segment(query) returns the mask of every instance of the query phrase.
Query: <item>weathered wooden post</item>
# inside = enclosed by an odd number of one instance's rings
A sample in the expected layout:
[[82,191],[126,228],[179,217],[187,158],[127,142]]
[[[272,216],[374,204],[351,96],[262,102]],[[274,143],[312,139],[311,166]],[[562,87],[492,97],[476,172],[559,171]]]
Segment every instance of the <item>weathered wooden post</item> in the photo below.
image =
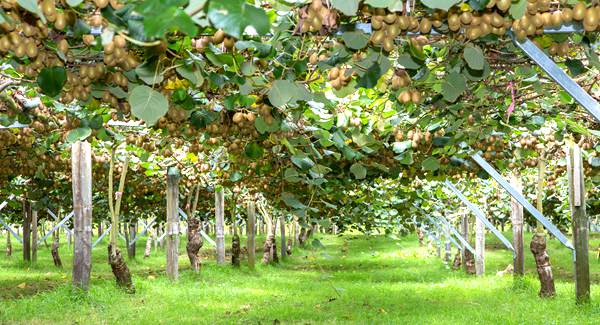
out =
[[91,267],[92,233],[92,180],[91,147],[87,141],[78,141],[72,145],[71,153],[72,155],[72,180],[74,220],[74,245],[73,268],[73,285],[79,289],[87,290],[89,286]]
[[286,257],[287,253],[287,249],[286,236],[285,232],[286,232],[285,222],[285,218],[284,214],[281,214],[279,218],[280,233],[281,237],[280,239],[281,245],[280,250],[282,259]]
[[37,209],[33,209],[32,211],[31,218],[31,260],[33,263],[37,262],[38,238],[38,213]]
[[574,265],[575,271],[576,299],[577,303],[588,303],[590,300],[590,285],[588,236],[589,230],[588,220],[585,207],[585,185],[581,149],[577,144],[569,143],[567,149],[567,169],[569,185],[569,202],[571,214],[575,252],[575,258]]
[[451,244],[450,240],[447,239],[445,242],[445,249],[444,262],[449,263],[450,263],[451,257]]
[[215,190],[215,204],[216,226],[216,240],[217,260],[217,264],[225,264],[225,256],[224,221],[224,190],[222,186],[217,186]]
[[[468,240],[469,242],[469,221],[468,214],[464,212],[463,211],[463,215],[461,219],[461,234],[467,242]],[[466,252],[467,248],[463,247],[461,251],[461,258],[462,266],[465,272],[468,272],[468,267],[466,262],[467,260],[467,254]]]
[[255,231],[256,211],[254,202],[248,202],[247,211],[247,241],[248,261],[248,265],[250,269],[254,269],[255,261]]
[[[485,272],[485,226],[483,222],[478,218],[474,218],[476,219],[475,232],[476,232],[475,237],[475,248],[476,252],[475,261],[475,270],[477,276],[483,276]],[[488,211],[487,198],[484,202],[484,211]]]
[[31,262],[31,206],[29,200],[25,198],[22,205],[23,211],[23,260],[27,262]]
[[175,167],[170,167],[167,172],[167,220],[166,229],[167,233],[166,237],[167,241],[166,268],[166,272],[169,279],[176,282],[178,278],[178,258],[179,236],[179,214],[178,210],[179,204],[179,183],[180,175],[179,170]]
[[[511,196],[511,220],[513,232],[513,246],[515,250],[514,263],[514,276],[524,276],[524,248],[523,225],[523,206]],[[522,191],[522,184],[517,175],[511,173],[511,182],[513,187],[520,192]]]

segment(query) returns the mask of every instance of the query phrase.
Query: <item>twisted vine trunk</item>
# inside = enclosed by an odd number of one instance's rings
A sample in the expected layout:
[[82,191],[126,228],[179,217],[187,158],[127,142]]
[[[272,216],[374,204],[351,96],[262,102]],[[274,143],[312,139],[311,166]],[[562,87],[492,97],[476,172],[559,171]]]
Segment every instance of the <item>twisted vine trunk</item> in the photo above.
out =
[[263,261],[262,259],[263,264],[278,263],[279,260],[277,255],[276,242],[275,237],[273,234],[269,234],[265,242],[263,252]]
[[188,223],[188,227],[187,232],[188,242],[186,246],[187,253],[189,258],[192,269],[198,273],[201,267],[200,253],[200,249],[203,245],[203,241],[200,234],[200,228],[201,224],[199,219],[195,217],[190,217]]
[[416,231],[417,233],[419,244],[419,246],[423,247],[424,245],[424,235],[423,231],[419,228],[418,227]]
[[57,267],[62,268],[62,262],[59,253],[59,232],[58,230],[53,233],[53,241],[52,245],[51,252],[53,259],[54,265]]
[[288,238],[287,243],[287,247],[286,252],[288,256],[291,256],[292,255],[293,241],[291,238]]
[[469,250],[465,250],[464,254],[465,256],[465,260],[464,262],[466,269],[465,269],[468,274],[474,274],[476,273],[475,260],[474,254],[470,251]]
[[6,250],[6,256],[12,256],[12,245],[11,238],[12,234],[7,230]]
[[150,255],[152,248],[153,236],[148,231],[148,236],[146,241],[144,254],[144,258],[148,258]]
[[236,232],[233,236],[232,241],[232,265],[236,267],[240,267],[240,262],[241,248],[240,239],[237,233]]
[[539,297],[551,297],[556,294],[555,289],[552,270],[549,257],[546,251],[546,237],[542,234],[536,233],[532,239],[530,245],[530,249],[535,259],[537,272],[540,280],[540,288]]
[[132,282],[132,277],[127,265],[124,260],[122,255],[119,249],[115,247],[113,251],[112,243],[108,248],[109,263],[111,266],[112,271],[116,279],[117,285],[129,293],[135,293],[135,289]]
[[457,270],[461,267],[461,254],[463,254],[459,251],[458,251],[455,256],[452,266],[452,270],[456,271]]

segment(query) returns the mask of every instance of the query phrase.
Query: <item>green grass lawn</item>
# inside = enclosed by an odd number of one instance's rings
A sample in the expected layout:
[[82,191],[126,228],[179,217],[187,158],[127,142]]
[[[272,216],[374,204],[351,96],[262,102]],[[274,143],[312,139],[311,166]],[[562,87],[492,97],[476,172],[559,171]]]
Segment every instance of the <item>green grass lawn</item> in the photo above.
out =
[[[49,250],[41,246],[38,264],[30,268],[21,261],[21,251],[17,248],[11,258],[3,256],[5,239],[0,238],[0,323],[13,324],[196,324],[273,323],[330,324],[334,323],[441,324],[600,324],[600,266],[593,253],[590,265],[593,279],[592,304],[581,307],[575,306],[571,253],[555,240],[551,240],[549,251],[557,280],[557,298],[541,300],[537,295],[539,285],[530,252],[526,256],[527,277],[516,283],[511,276],[497,277],[496,272],[505,268],[512,260],[512,254],[502,249],[498,241],[488,236],[486,276],[479,278],[448,269],[439,258],[429,255],[426,247],[419,247],[415,237],[409,236],[396,240],[382,236],[345,235],[340,237],[317,235],[326,248],[296,249],[293,256],[276,266],[258,266],[254,272],[244,266],[237,270],[229,265],[217,266],[212,257],[205,262],[200,274],[191,273],[186,255],[180,255],[180,280],[176,283],[169,282],[164,275],[164,251],[153,252],[151,258],[143,259],[143,240],[138,245],[139,259],[130,262],[137,294],[129,295],[116,288],[106,258],[106,245],[94,249],[91,289],[88,294],[74,292],[70,285],[71,254],[66,246],[60,247],[65,270],[53,267]],[[594,237],[589,245],[595,250],[600,240]],[[213,255],[205,245],[206,255]],[[343,247],[347,242],[347,254]]]

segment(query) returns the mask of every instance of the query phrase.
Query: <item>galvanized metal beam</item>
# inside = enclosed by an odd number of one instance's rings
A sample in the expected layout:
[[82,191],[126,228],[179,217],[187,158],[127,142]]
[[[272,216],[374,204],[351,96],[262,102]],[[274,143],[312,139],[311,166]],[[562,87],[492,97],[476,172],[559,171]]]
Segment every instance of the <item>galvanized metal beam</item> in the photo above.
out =
[[511,251],[515,254],[515,251],[512,245],[501,232],[496,229],[490,222],[485,215],[483,211],[476,205],[471,202],[450,182],[446,179],[445,184],[474,214],[499,240]]
[[539,66],[558,84],[567,92],[585,109],[600,122],[600,104],[588,93],[568,75],[550,58],[530,40],[526,39],[522,41],[517,40],[513,32],[509,32],[514,44],[518,47]]
[[38,239],[38,244],[42,243],[45,239],[46,239],[54,232],[65,224],[74,214],[72,211],[70,214],[69,214],[64,218],[56,225],[43,237],[39,240]]
[[542,213],[535,208],[521,193],[514,188],[484,159],[477,153],[475,153],[470,157],[476,162],[493,178],[516,200],[533,216],[553,235],[566,247],[572,250],[575,249],[567,237],[554,225],[550,221],[544,217]]
[[146,224],[143,220],[142,223],[144,224],[144,228],[143,231],[138,234],[129,244],[129,246],[133,246],[137,241],[142,236],[145,234],[154,223],[156,219],[156,217],[152,219],[151,220],[151,221]]
[[474,248],[470,245],[468,241],[460,234],[460,232],[444,218],[440,218],[439,220],[441,220],[459,240],[462,243],[463,247],[467,248],[470,252],[476,255]]
[[112,228],[112,223],[93,244],[92,246],[93,248],[97,246],[110,231]]

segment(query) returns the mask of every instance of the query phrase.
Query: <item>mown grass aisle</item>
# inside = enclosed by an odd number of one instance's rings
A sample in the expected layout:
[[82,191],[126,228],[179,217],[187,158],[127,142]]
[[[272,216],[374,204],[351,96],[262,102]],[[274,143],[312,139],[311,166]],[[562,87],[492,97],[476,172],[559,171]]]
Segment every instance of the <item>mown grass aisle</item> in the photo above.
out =
[[[66,247],[61,248],[65,270],[60,271],[53,267],[49,251],[44,248],[39,252],[40,260],[35,268],[26,269],[20,262],[20,251],[15,251],[13,258],[0,257],[0,323],[130,324],[267,323],[329,323],[490,324],[600,324],[600,288],[598,284],[598,264],[594,259],[590,264],[593,276],[592,305],[582,308],[575,307],[573,283],[569,281],[570,255],[552,241],[550,247],[555,252],[553,261],[557,268],[557,299],[541,300],[537,297],[538,286],[529,254],[527,264],[528,275],[520,285],[515,285],[511,276],[499,277],[494,274],[511,262],[511,254],[504,250],[488,251],[487,276],[479,278],[448,270],[437,257],[429,256],[426,248],[419,247],[413,235],[397,241],[383,236],[369,237],[348,235],[341,237],[325,236],[322,241],[326,248],[299,250],[279,266],[259,266],[254,273],[245,268],[235,269],[230,266],[217,267],[212,259],[205,263],[200,274],[192,274],[186,256],[180,256],[181,280],[175,284],[170,283],[164,274],[164,252],[160,251],[149,259],[130,262],[137,291],[136,295],[128,295],[116,288],[106,260],[106,247],[95,248],[91,290],[87,296],[72,293],[70,287],[70,256]],[[497,247],[490,237],[490,248]]]

